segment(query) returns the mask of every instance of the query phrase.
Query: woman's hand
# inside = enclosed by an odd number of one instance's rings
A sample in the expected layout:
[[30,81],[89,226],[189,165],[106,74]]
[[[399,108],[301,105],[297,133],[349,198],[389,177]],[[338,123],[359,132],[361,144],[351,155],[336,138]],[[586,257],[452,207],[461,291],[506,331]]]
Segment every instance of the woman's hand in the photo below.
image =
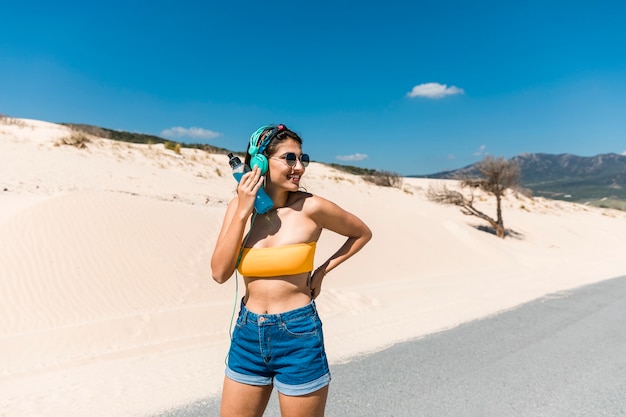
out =
[[247,172],[242,176],[237,188],[238,202],[238,209],[241,210],[246,217],[250,215],[253,210],[257,192],[263,186],[263,179],[259,169],[256,165],[252,171]]
[[311,292],[311,298],[316,299],[319,295],[321,291],[322,283],[323,279],[327,273],[321,268],[316,269],[312,275],[310,279],[310,285],[309,285]]

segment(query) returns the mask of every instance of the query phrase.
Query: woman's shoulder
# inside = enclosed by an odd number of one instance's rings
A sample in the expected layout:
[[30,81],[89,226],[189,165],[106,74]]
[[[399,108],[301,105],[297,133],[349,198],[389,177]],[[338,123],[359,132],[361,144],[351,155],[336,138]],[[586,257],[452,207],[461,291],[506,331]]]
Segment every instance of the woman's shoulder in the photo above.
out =
[[287,206],[297,211],[308,211],[315,210],[315,208],[319,203],[320,197],[306,191],[298,191],[290,193],[290,195],[287,204]]
[[323,212],[329,207],[333,205],[333,203],[325,198],[318,195],[303,191],[295,192],[290,201],[290,206],[295,209],[299,209],[312,215],[316,213]]
[[311,193],[306,191],[300,190],[298,191],[292,192],[290,196],[290,200],[293,202],[306,200],[307,199],[312,198],[315,196]]
[[309,205],[318,204],[323,201],[327,201],[325,199],[319,196],[306,191],[298,191],[293,193],[290,197],[289,204],[292,205],[300,205],[304,204]]

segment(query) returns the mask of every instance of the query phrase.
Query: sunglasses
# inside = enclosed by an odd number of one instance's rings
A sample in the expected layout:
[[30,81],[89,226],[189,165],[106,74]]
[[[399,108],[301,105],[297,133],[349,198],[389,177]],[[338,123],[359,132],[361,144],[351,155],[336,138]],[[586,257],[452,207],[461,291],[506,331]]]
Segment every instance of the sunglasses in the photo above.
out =
[[291,152],[289,152],[280,157],[276,157],[273,159],[284,159],[286,163],[289,167],[293,167],[296,165],[297,161],[299,159],[303,167],[307,167],[309,165],[310,159],[309,155],[307,154],[302,154],[299,158],[298,157],[295,153]]

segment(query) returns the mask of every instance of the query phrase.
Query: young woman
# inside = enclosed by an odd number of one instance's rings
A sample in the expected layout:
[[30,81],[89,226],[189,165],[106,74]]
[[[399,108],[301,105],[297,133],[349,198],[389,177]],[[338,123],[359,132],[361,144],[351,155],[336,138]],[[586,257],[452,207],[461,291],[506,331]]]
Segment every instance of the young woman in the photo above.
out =
[[[237,196],[229,203],[211,262],[213,278],[219,283],[227,282],[237,268],[244,279],[246,290],[232,338],[222,396],[221,417],[262,416],[274,385],[278,392],[282,417],[323,416],[327,397],[330,374],[325,352],[321,325],[314,300],[320,293],[323,280],[328,273],[359,251],[372,237],[371,231],[359,218],[325,199],[300,190],[300,182],[310,158],[302,152],[302,139],[284,125],[261,127],[251,136],[245,163],[254,168],[242,177],[237,188]],[[313,264],[316,244],[324,228],[347,237],[345,242],[333,255],[315,269]],[[254,211],[255,195],[262,185],[275,204],[269,212],[259,214]]]

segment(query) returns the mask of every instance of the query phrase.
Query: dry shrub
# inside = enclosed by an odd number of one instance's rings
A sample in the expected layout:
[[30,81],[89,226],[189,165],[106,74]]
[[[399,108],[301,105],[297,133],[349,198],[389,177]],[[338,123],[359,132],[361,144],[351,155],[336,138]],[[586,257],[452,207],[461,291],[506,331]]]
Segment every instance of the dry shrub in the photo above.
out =
[[402,187],[403,180],[398,174],[388,171],[375,171],[373,174],[364,176],[363,177],[364,180],[372,183],[378,186],[400,188]]
[[164,148],[167,149],[174,151],[177,154],[181,154],[181,144],[176,142],[174,142],[166,141],[164,144]]
[[91,142],[89,136],[82,132],[75,132],[70,135],[59,139],[55,145],[57,146],[64,145],[73,146],[79,149],[86,149],[87,145],[86,144]]
[[26,125],[24,121],[19,119],[8,116],[4,114],[0,114],[0,122],[7,125],[12,125],[16,126],[20,128],[24,128]]

